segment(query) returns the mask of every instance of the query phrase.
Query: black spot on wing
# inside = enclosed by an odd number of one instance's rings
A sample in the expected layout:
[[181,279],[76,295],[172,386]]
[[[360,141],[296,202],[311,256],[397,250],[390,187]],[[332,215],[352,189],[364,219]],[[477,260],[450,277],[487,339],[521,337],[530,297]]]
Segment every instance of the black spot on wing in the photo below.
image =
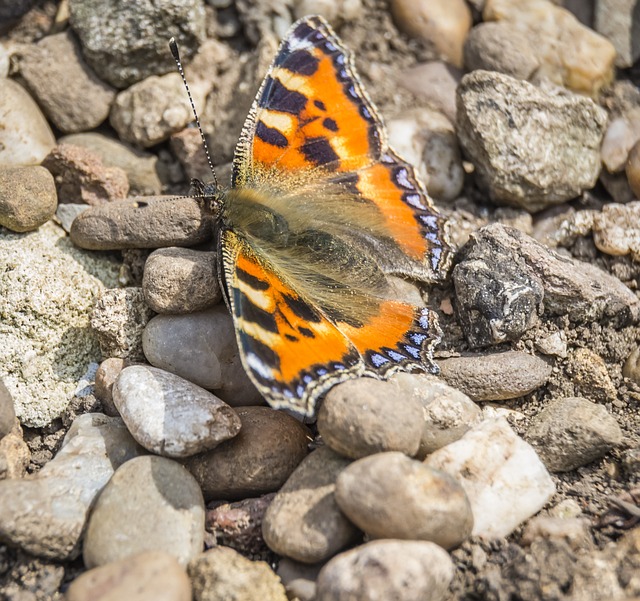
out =
[[234,297],[235,304],[239,309],[239,313],[243,320],[257,324],[263,329],[273,333],[278,333],[278,326],[273,314],[266,311],[257,306],[244,294],[239,289],[234,289]]
[[297,298],[287,294],[283,294],[283,298],[287,305],[295,315],[306,321],[314,323],[319,323],[321,320],[317,314],[303,301]]
[[267,282],[258,278],[236,266],[235,273],[237,278],[241,281],[247,284],[256,290],[264,291],[270,288],[270,284]]
[[330,118],[325,118],[323,121],[323,126],[327,129],[333,132],[339,131],[338,130],[338,126],[335,120],[334,120]]
[[317,137],[313,138],[308,138],[300,148],[300,150],[308,160],[318,165],[327,166],[334,164],[334,169],[337,168],[339,157],[336,153],[327,139],[323,137]]
[[314,338],[315,336],[313,332],[309,329],[304,327],[299,327],[298,330],[301,335],[307,338]]
[[266,126],[260,119],[257,123],[256,128],[255,135],[264,142],[280,148],[286,148],[288,145],[288,141],[285,135],[284,135],[277,129]]
[[[240,332],[240,342],[246,354],[252,353],[264,364],[275,370],[280,370],[280,360],[278,354],[270,347],[245,332]],[[259,380],[264,381],[255,371],[254,374]]]
[[277,80],[270,76],[268,76],[265,81],[264,89],[258,104],[261,108],[298,115],[305,109],[307,101],[307,97],[296,91],[290,90]]
[[277,65],[291,72],[304,75],[311,76],[317,71],[319,64],[319,60],[314,56],[305,50],[296,50],[286,55],[282,55]]
[[314,100],[314,105],[319,109],[323,111],[327,111],[325,103],[320,100]]

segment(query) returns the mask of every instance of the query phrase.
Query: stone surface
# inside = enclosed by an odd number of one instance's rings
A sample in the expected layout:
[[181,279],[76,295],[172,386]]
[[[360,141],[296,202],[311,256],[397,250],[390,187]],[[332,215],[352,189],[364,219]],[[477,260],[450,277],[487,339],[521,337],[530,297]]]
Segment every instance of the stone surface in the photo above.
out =
[[14,419],[14,423],[13,428],[10,432],[0,439],[0,480],[9,479],[19,479],[25,477],[31,458],[31,452],[27,444],[24,440],[22,430],[18,421]]
[[94,600],[109,601],[119,599],[130,601],[192,601],[192,587],[186,572],[172,555],[163,551],[148,551],[84,572],[69,585],[65,595],[65,601],[87,601]]
[[101,566],[133,556],[144,551],[164,551],[175,557],[181,565],[185,565],[202,551],[204,542],[204,502],[196,481],[181,465],[169,459],[155,456],[142,456],[127,462],[116,471],[95,502],[84,537],[83,560],[88,568]]
[[434,543],[418,541],[383,540],[370,542],[338,555],[327,563],[319,573],[315,601],[393,600],[412,601],[439,601],[444,598],[455,571],[453,563],[446,552]]
[[635,107],[610,120],[604,136],[601,148],[601,157],[604,165],[609,173],[618,173],[624,170],[631,149],[640,139],[640,107]]
[[78,417],[68,431],[61,449],[38,473],[28,478],[0,481],[0,538],[34,555],[60,560],[71,559],[77,556],[87,516],[96,496],[107,483],[117,467],[138,454],[142,451],[128,433],[121,420],[98,414],[87,413]]
[[168,248],[155,250],[146,260],[142,285],[147,304],[157,313],[188,313],[203,310],[220,302],[222,295],[217,276],[217,260],[215,252],[200,251],[180,248]]
[[626,174],[630,188],[635,198],[640,198],[640,140],[632,148],[629,153],[627,163],[625,169]]
[[115,286],[117,281],[118,265],[112,258],[84,252],[74,247],[62,229],[50,221],[34,232],[27,234],[14,234],[4,230],[0,234],[0,296],[2,300],[2,332],[0,336],[0,375],[13,396],[17,415],[24,425],[32,427],[44,426],[61,415],[74,393],[79,379],[85,372],[89,364],[99,358],[99,349],[95,338],[89,327],[89,315],[96,300],[105,286]]
[[12,395],[0,378],[0,439],[3,438],[14,429],[16,418]]
[[486,188],[494,201],[535,212],[549,206],[567,201],[595,185],[600,169],[600,146],[606,124],[606,112],[588,98],[547,93],[531,84],[496,72],[475,71],[463,78],[458,90],[458,133],[461,144],[474,163],[479,181]]
[[29,166],[25,167],[16,167],[0,168],[0,225],[17,232],[22,232],[34,230],[51,219],[55,212],[57,205],[57,197],[55,183],[49,171],[39,166]]
[[11,79],[3,79],[0,93],[0,166],[15,166],[39,164],[55,145],[55,138],[44,116],[35,102],[27,92],[17,83]]
[[623,435],[621,430],[614,417],[602,406],[583,398],[574,397],[555,399],[541,412],[533,418],[526,435],[527,441],[532,444],[549,470],[556,472],[570,471],[600,458],[613,448],[621,444]]
[[242,425],[239,434],[210,451],[190,457],[183,462],[199,483],[206,500],[235,500],[271,492],[278,490],[306,455],[309,434],[307,428],[290,415],[265,407],[240,407],[236,411]]
[[387,382],[369,378],[357,378],[337,385],[328,392],[319,410],[317,421],[318,430],[325,443],[335,451],[347,457],[355,459],[383,451],[398,451],[410,456],[416,455],[419,447],[424,426],[422,404],[393,382]]
[[357,20],[362,15],[363,11],[362,0],[294,0],[294,15],[296,19],[309,15],[319,14],[331,23],[336,23],[349,22],[353,20]]
[[78,215],[88,209],[90,207],[83,203],[65,203],[61,204],[58,204],[55,214],[56,220],[63,229],[69,234],[73,222]]
[[316,581],[323,564],[304,564],[285,557],[280,559],[277,569],[277,574],[281,579],[289,598],[296,598],[300,601],[314,601],[316,593]]
[[186,457],[212,449],[224,441],[234,437],[241,429],[240,419],[230,407],[209,392],[171,373],[152,367],[140,365],[126,367],[118,376],[113,387],[113,399],[115,406],[133,437],[143,447],[155,454],[177,458]]
[[605,204],[601,212],[596,214],[594,218],[593,229],[593,239],[597,248],[607,254],[617,256],[629,254],[632,260],[640,261],[640,201],[635,201],[624,205],[613,203]]
[[622,371],[623,376],[630,379],[637,384],[640,384],[640,347],[635,347],[628,356],[624,364]]
[[520,351],[508,351],[501,353],[468,355],[440,360],[441,377],[450,385],[463,392],[475,401],[506,400],[523,396],[545,384],[550,376],[552,367],[540,358]]
[[617,400],[617,390],[609,374],[604,359],[588,348],[578,348],[569,354],[566,366],[566,372],[571,379],[578,393],[592,400],[604,403],[611,403]]
[[106,359],[100,363],[95,375],[94,394],[101,403],[104,413],[112,417],[120,415],[113,402],[112,390],[114,383],[119,373],[130,363],[121,358],[112,357]]
[[326,447],[320,447],[303,460],[279,491],[266,512],[263,523],[263,537],[268,546],[276,553],[306,563],[317,563],[330,557],[358,538],[358,531],[340,510],[334,496],[336,478],[349,462]]
[[594,4],[595,30],[611,41],[615,48],[617,53],[615,65],[624,69],[631,66],[640,58],[640,40],[638,33],[640,26],[640,12],[636,3],[632,0],[599,0]]
[[554,494],[555,486],[549,474],[531,446],[516,435],[504,418],[484,420],[468,432],[459,440],[436,451],[425,459],[425,464],[448,473],[461,483],[466,492],[473,511],[474,525],[472,534],[490,539],[509,535],[512,531],[542,508]]

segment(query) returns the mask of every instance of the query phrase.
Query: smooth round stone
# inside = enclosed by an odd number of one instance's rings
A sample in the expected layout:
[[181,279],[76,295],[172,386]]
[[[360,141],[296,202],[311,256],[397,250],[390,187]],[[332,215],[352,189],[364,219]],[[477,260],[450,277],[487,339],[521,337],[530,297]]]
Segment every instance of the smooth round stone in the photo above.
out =
[[395,600],[410,601],[439,601],[444,598],[455,571],[454,565],[447,552],[434,543],[421,541],[382,540],[370,542],[338,555],[329,561],[320,572],[317,582],[315,601]]
[[148,551],[86,571],[74,580],[69,586],[65,594],[65,601],[115,601],[120,599],[128,601],[192,601],[192,589],[190,581],[185,570],[171,554],[161,551]]
[[36,165],[40,163],[56,144],[54,136],[44,116],[35,102],[27,92],[17,83],[11,79],[3,79],[0,88],[0,113],[2,117],[0,121],[0,165],[5,166]]
[[16,416],[12,396],[1,378],[0,379],[0,439],[3,438],[13,430],[16,422]]
[[320,408],[317,422],[318,430],[326,444],[335,451],[349,458],[356,459],[384,451],[398,451],[411,456],[415,455],[419,447],[424,424],[422,405],[394,383],[368,378],[358,378],[335,386],[327,394]]
[[640,142],[637,142],[630,151],[625,169],[629,185],[636,198],[640,199]]
[[57,196],[55,183],[52,174],[46,169],[39,166],[0,168],[0,225],[17,232],[33,231],[53,217],[57,204]]
[[112,390],[114,382],[122,370],[127,366],[127,362],[121,358],[112,357],[104,360],[99,366],[95,375],[94,393],[96,397],[102,404],[103,411],[108,415],[114,417],[119,415],[118,411],[113,402]]
[[154,456],[142,456],[127,462],[117,470],[98,498],[90,517],[84,540],[83,559],[88,568],[100,566],[132,556],[144,551],[164,551],[175,557],[183,565],[202,551],[204,543],[204,502],[198,484],[184,467],[170,459]]
[[220,302],[222,295],[217,276],[217,262],[216,253],[175,247],[171,248],[159,249],[150,254],[145,264],[142,285],[147,304],[157,313],[164,314],[189,313],[206,309]]
[[193,587],[195,598],[199,601],[238,600],[239,601],[287,601],[287,597],[284,587],[278,577],[265,561],[252,561],[230,548],[219,546],[211,549],[195,558],[189,563],[188,571]]
[[305,564],[283,557],[278,563],[276,572],[280,578],[290,599],[297,599],[300,601],[314,601],[316,592],[316,582],[320,569],[323,567],[323,563],[315,564]]
[[327,447],[320,447],[306,457],[282,487],[267,510],[262,525],[262,531],[265,542],[274,552],[301,562],[312,564],[325,560],[357,539],[358,531],[339,509],[334,496],[336,478],[350,461],[340,456]]
[[439,361],[441,376],[450,385],[466,394],[474,401],[506,400],[523,396],[545,384],[551,375],[552,367],[543,360],[535,356],[520,351],[509,351],[502,353],[482,354],[448,358]]
[[[252,405],[262,403],[262,397],[249,379],[242,365],[237,345],[234,324],[225,306],[217,306],[208,310],[185,315],[159,315],[151,319],[144,331],[142,341],[145,356],[152,365],[178,375],[204,388],[215,390],[217,395],[232,406]],[[189,349],[188,353],[183,352],[185,348]]]
[[239,432],[241,425],[239,418],[231,407],[206,390],[169,372],[142,365],[126,367],[118,376],[113,386],[113,401],[127,427],[138,443],[151,452],[168,457],[183,458],[212,449],[224,441],[234,437]]
[[622,375],[637,384],[640,384],[640,347],[636,347],[631,352],[627,358],[622,369]]
[[359,460],[346,467],[339,475],[336,481],[335,499],[340,508],[351,521],[372,538],[390,538],[431,541],[447,549],[457,546],[470,535],[473,525],[473,517],[468,499],[462,486],[449,475],[429,467],[398,452],[376,454]]
[[211,451],[187,458],[183,463],[198,481],[206,500],[233,500],[256,496],[278,490],[306,455],[309,436],[307,428],[291,416],[267,407],[241,407],[236,410],[242,424],[240,432],[236,437],[221,444]]

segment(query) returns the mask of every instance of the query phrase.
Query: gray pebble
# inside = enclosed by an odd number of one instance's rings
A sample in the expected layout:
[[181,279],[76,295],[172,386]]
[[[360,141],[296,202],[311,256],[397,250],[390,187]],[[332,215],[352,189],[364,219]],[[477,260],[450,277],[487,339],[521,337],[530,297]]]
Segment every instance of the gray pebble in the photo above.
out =
[[450,385],[463,392],[475,401],[506,400],[523,396],[545,384],[551,375],[552,367],[538,357],[519,351],[508,351],[501,353],[480,354],[449,358],[440,360],[441,377]]
[[201,492],[194,478],[178,463],[164,457],[144,456],[129,461],[117,470],[98,498],[91,514],[84,539],[83,557],[86,567],[100,566],[132,556],[144,551],[164,551],[176,557],[183,566],[202,551],[204,543],[204,503]]
[[16,418],[12,395],[11,394],[5,385],[2,379],[0,377],[0,440],[12,431],[16,422]]
[[54,216],[58,201],[54,179],[48,170],[40,166],[29,166],[25,167],[6,167],[0,168],[0,225],[17,232],[24,232],[34,230]]
[[470,535],[473,525],[472,510],[464,490],[460,484],[450,476],[397,452],[375,454],[359,460],[346,467],[337,478],[335,496],[338,505],[351,521],[372,538],[383,538],[431,541],[447,549],[458,545]]
[[357,539],[358,531],[340,510],[335,500],[335,481],[341,471],[349,464],[349,460],[338,455],[327,447],[320,447],[305,458],[279,491],[265,514],[262,529],[265,542],[275,553],[306,563],[316,563],[327,559]]
[[613,448],[621,444],[623,436],[620,427],[614,417],[609,414],[605,407],[583,398],[573,397],[555,399],[541,412],[534,417],[526,434],[527,441],[534,447],[549,470],[553,472],[566,472],[587,464],[600,458]]
[[418,450],[423,430],[423,415],[422,406],[412,395],[395,384],[370,378],[357,378],[343,383],[331,389],[325,398],[319,411],[317,425],[325,443],[335,451],[347,457],[355,459],[383,451],[397,451],[413,456]]
[[367,601],[371,600],[436,601],[443,599],[453,578],[455,570],[453,563],[446,552],[436,544],[424,541],[381,540],[370,542],[338,555],[327,563],[318,577],[315,601]]
[[60,203],[57,208],[55,215],[57,220],[65,231],[65,232],[69,233],[73,222],[78,215],[88,209],[90,207],[83,203]]
[[319,572],[323,565],[322,563],[316,564],[306,564],[298,562],[286,557],[282,557],[278,563],[276,572],[280,578],[290,599],[292,598],[301,601],[314,601],[316,593],[316,582]]

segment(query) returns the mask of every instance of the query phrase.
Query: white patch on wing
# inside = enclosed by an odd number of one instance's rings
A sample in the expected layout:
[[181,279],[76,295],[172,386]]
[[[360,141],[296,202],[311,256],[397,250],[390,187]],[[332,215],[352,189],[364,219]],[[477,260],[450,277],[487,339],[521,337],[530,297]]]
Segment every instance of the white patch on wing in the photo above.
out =
[[271,380],[275,379],[274,378],[274,370],[266,365],[262,361],[256,354],[252,353],[246,353],[246,359],[247,365],[256,373],[263,378]]

